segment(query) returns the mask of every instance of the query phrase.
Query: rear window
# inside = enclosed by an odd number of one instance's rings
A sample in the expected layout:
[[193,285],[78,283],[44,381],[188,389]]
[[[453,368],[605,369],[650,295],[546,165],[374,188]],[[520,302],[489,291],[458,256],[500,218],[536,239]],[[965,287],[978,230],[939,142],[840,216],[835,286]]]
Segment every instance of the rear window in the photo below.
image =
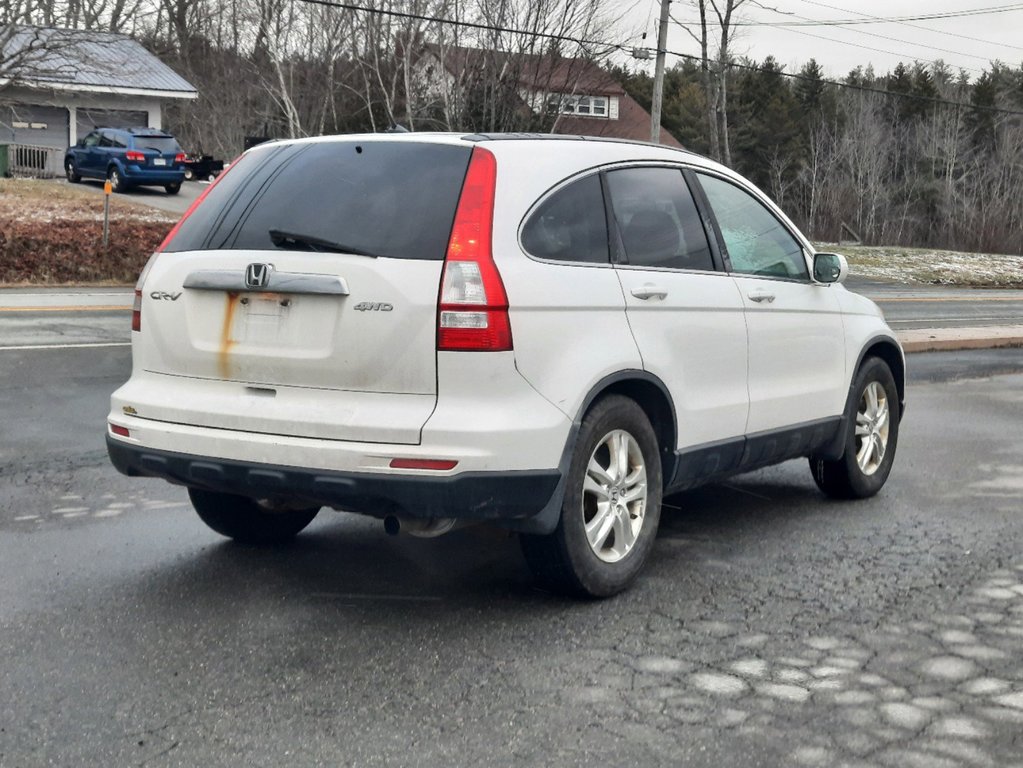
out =
[[143,150],[148,149],[156,150],[163,154],[180,153],[180,147],[177,141],[173,137],[136,135],[134,138],[134,148]]
[[[301,241],[315,244],[310,249],[350,252],[405,259],[442,260],[446,251],[459,196],[471,153],[470,147],[409,142],[333,141],[269,147],[244,156],[182,225],[164,251],[180,251],[205,249],[258,250],[302,247]],[[270,232],[293,235],[278,247]]]

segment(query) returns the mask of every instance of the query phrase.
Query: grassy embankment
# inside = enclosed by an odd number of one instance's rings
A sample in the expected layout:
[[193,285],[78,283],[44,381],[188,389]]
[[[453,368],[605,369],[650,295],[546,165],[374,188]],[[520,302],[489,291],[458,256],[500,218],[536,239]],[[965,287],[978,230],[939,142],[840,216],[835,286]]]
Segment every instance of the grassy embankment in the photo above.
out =
[[176,217],[114,194],[111,199],[109,244],[105,248],[102,242],[103,218],[103,197],[90,190],[58,182],[0,178],[0,285],[133,284],[149,256],[172,227]]
[[[72,284],[133,284],[149,255],[173,225],[177,217],[131,201],[130,197],[114,195],[111,201],[110,244],[106,249],[102,244],[103,197],[92,191],[62,183],[27,180],[0,179],[0,284],[12,285],[25,284],[49,285]],[[870,279],[892,280],[910,284],[938,284],[984,287],[1023,287],[1023,257],[894,247],[836,246],[822,245],[821,250],[835,250],[847,256],[852,275]]]

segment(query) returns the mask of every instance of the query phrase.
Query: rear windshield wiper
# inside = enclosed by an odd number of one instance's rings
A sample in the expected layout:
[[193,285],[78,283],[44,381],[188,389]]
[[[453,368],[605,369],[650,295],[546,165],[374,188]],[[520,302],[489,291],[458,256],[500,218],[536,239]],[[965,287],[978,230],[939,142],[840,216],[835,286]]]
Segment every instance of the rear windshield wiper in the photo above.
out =
[[329,240],[310,235],[288,232],[275,229],[270,229],[268,233],[274,245],[281,248],[295,248],[321,252],[333,252],[378,258],[378,254]]

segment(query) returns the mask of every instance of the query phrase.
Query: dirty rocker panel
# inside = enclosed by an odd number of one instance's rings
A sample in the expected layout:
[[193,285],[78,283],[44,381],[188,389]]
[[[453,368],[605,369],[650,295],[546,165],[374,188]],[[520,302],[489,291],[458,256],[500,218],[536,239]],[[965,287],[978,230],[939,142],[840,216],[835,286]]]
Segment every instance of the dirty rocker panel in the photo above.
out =
[[279,498],[341,508],[347,511],[379,517],[394,513],[416,518],[449,517],[478,520],[500,520],[528,518],[540,512],[549,501],[560,479],[560,470],[488,472],[468,472],[452,476],[439,477],[311,470],[267,464],[233,461],[151,449],[124,443],[107,435],[107,448],[112,463],[121,474],[162,478],[177,484],[256,498]]
[[685,449],[675,453],[675,467],[668,485],[670,491],[684,490],[702,484],[803,456],[816,455],[825,458],[836,458],[842,454],[846,430],[844,417],[835,417],[817,420],[778,430],[772,430]]

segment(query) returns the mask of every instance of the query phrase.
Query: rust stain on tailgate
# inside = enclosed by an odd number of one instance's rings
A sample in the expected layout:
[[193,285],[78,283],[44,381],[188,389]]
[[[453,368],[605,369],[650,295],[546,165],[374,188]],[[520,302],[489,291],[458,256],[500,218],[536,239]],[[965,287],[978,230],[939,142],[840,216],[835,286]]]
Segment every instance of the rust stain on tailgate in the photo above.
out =
[[220,341],[220,346],[218,356],[219,370],[220,376],[224,379],[231,379],[231,363],[230,356],[231,350],[236,343],[230,336],[239,299],[239,292],[227,292],[226,297],[226,303]]

